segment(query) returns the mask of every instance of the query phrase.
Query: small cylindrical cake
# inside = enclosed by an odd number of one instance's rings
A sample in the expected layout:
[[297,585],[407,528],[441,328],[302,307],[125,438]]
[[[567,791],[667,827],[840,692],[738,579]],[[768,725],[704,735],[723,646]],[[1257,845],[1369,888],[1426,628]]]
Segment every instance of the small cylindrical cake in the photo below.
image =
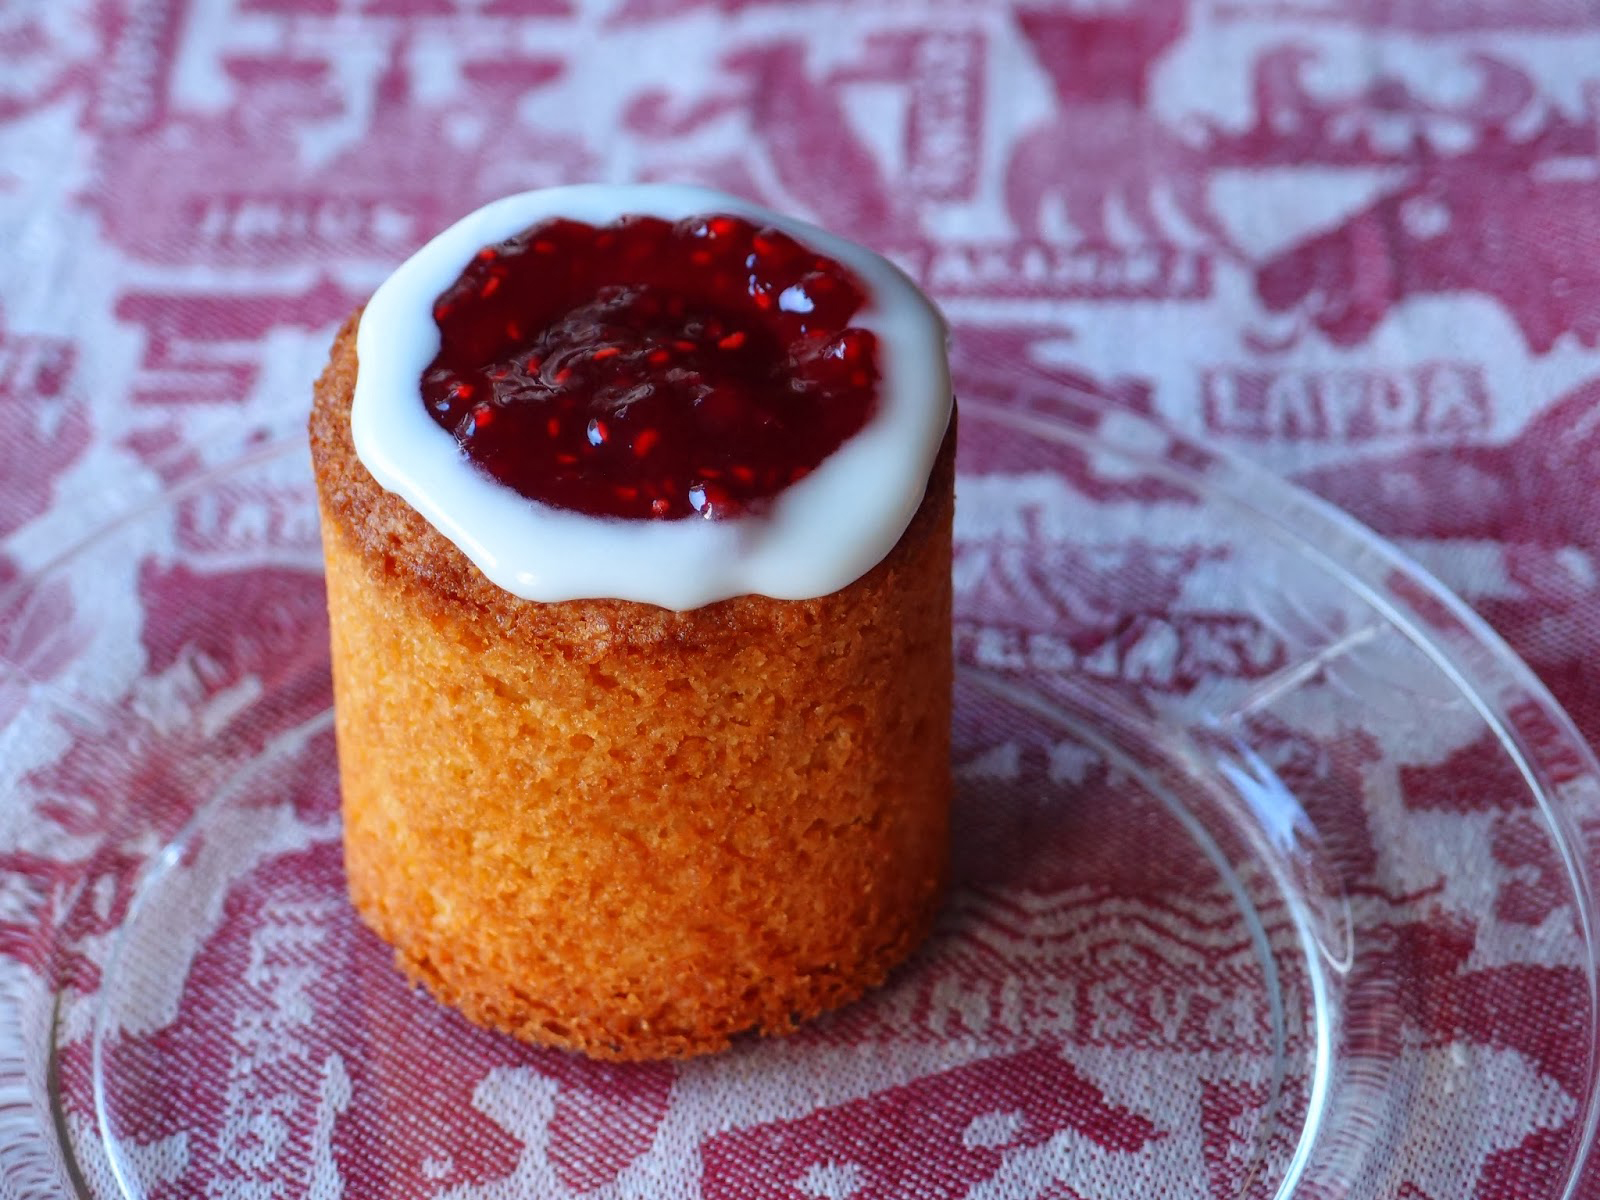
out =
[[901,273],[868,251],[731,197],[690,187],[573,187],[511,197],[465,218],[409,260],[341,332],[317,389],[310,427],[326,554],[347,873],[353,904],[410,975],[473,1020],[529,1040],[622,1060],[718,1051],[740,1031],[783,1032],[878,985],[928,932],[945,873],[948,843],[953,405],[939,316]]

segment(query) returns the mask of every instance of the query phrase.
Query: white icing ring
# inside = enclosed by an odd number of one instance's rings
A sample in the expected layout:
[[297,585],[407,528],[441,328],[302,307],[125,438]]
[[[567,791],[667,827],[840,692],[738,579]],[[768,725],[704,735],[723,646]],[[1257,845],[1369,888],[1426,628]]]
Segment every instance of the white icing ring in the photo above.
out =
[[[578,185],[517,194],[479,209],[440,234],[404,263],[376,292],[362,316],[358,336],[359,369],[350,421],[359,460],[382,486],[402,497],[503,590],[542,603],[609,596],[683,611],[749,592],[787,600],[826,596],[858,579],[887,555],[915,515],[950,418],[953,404],[942,317],[899,268],[861,246],[716,190],[677,185]],[[726,519],[634,520],[591,516],[530,500],[475,468],[450,434],[429,416],[421,399],[420,379],[441,346],[432,303],[454,282],[479,250],[549,218],[562,217],[599,225],[633,213],[675,219],[720,212],[771,225],[853,272],[866,289],[867,303],[851,322],[879,338],[879,405],[865,426],[803,479],[780,492],[761,513]]]

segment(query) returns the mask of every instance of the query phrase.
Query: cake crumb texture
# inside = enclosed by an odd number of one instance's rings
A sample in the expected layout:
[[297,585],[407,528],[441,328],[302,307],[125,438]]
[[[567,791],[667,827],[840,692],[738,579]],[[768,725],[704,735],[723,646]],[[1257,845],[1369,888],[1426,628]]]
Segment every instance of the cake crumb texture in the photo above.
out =
[[326,552],[348,880],[353,904],[411,977],[473,1020],[530,1041],[615,1059],[679,1057],[720,1050],[741,1030],[782,1033],[873,988],[927,935],[946,870],[949,808],[950,600],[953,429],[914,521],[886,560],[846,589],[811,601],[740,597],[683,614],[619,600],[526,602],[490,585],[452,544],[368,475],[350,444],[348,418],[356,367],[353,317],[317,387],[311,427]]

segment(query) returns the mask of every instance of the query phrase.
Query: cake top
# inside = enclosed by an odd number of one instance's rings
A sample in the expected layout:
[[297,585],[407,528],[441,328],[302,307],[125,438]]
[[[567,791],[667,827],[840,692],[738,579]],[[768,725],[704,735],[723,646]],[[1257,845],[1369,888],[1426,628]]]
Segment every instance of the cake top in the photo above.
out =
[[361,318],[351,432],[358,456],[377,481],[411,505],[500,588],[538,602],[608,597],[685,610],[747,592],[792,600],[825,595],[856,580],[889,553],[919,505],[952,407],[942,320],[913,284],[887,261],[856,245],[725,194],[688,186],[573,186],[513,196],[475,212],[423,247],[379,289]]

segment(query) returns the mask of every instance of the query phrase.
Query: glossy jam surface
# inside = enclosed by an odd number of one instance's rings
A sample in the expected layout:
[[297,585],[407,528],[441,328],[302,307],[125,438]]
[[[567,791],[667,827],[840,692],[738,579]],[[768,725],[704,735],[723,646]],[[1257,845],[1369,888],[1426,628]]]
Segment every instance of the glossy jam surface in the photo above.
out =
[[879,373],[876,337],[849,322],[866,300],[862,286],[847,270],[779,231],[732,216],[713,215],[670,222],[655,217],[630,217],[599,227],[568,219],[548,220],[482,250],[433,307],[442,347],[422,376],[423,403],[481,470],[530,499],[596,516],[630,518],[730,517],[749,511],[803,477],[867,423],[877,403]]

